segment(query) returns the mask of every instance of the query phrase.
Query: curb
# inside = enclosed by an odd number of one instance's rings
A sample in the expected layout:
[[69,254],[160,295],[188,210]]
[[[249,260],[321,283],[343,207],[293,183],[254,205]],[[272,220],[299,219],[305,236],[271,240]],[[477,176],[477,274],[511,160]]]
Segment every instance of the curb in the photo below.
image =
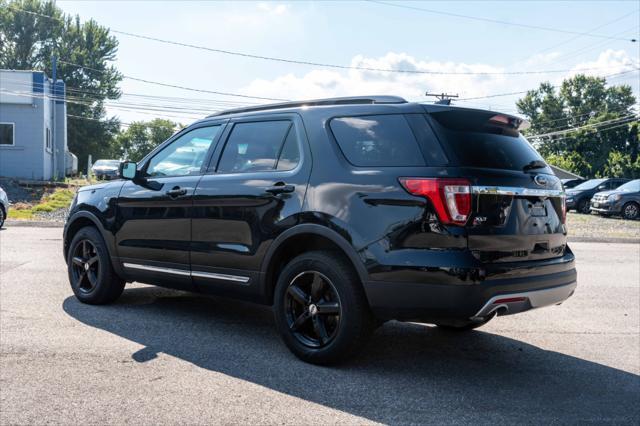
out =
[[56,228],[60,227],[60,228],[64,226],[64,222],[58,221],[45,221],[23,220],[13,220],[7,219],[4,224],[4,228],[11,227],[37,227]]
[[[568,239],[568,243],[599,243],[622,244],[640,244],[640,238],[629,238],[613,237],[609,238],[603,237],[581,237],[577,236],[571,237],[571,235]],[[22,220],[6,220],[4,226],[5,227],[33,227],[60,228],[64,226],[64,222],[58,221],[44,221]]]
[[627,244],[640,244],[640,238],[628,238],[614,237],[610,238],[602,237],[569,237],[568,240],[569,243],[579,242],[596,243],[604,243]]

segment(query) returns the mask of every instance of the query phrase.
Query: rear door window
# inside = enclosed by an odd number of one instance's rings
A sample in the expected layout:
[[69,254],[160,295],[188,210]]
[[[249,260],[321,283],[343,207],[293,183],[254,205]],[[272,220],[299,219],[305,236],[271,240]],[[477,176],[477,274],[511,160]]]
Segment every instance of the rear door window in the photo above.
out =
[[[224,148],[218,167],[218,173],[244,173],[274,170],[286,138],[293,126],[291,122],[287,120],[279,121],[243,122],[235,124]],[[292,161],[296,161],[295,153],[291,153],[292,148],[288,148],[287,154],[293,158],[282,160],[282,167],[288,170]],[[297,139],[293,133],[292,137],[297,149]]]
[[332,118],[330,127],[341,150],[349,162],[355,166],[368,167],[401,166],[426,166],[415,136],[403,114],[393,115],[376,115]]

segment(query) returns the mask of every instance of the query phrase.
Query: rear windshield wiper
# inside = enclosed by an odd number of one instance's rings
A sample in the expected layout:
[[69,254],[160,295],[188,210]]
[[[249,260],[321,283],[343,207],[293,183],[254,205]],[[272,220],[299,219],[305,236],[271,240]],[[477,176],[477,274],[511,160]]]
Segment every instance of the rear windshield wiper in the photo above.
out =
[[533,160],[527,164],[523,167],[523,171],[528,171],[534,169],[544,168],[548,166],[547,165],[544,161],[538,160]]

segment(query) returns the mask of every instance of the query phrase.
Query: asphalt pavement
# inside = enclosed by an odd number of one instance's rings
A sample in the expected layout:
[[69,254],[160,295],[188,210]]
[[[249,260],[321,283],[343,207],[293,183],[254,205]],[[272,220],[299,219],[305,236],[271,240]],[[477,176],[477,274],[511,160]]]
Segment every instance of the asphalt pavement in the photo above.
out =
[[212,298],[136,284],[129,286],[116,304],[98,307],[80,304],[69,289],[61,248],[61,229],[20,227],[0,230],[0,424],[177,424],[223,423],[228,424],[354,424],[377,423],[405,424],[516,423],[640,423],[640,244],[573,243],[578,262],[579,285],[576,294],[562,305],[499,318],[479,330],[462,334],[448,333],[427,325],[391,322],[378,330],[362,356],[347,364],[331,368],[308,365],[296,359],[279,340],[269,308],[218,298]]

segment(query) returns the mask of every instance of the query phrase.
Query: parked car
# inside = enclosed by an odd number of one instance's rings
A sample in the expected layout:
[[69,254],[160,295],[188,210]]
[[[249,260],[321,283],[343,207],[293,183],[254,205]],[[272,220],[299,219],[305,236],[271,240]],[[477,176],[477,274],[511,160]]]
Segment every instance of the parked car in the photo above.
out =
[[590,213],[590,202],[592,197],[598,192],[614,189],[629,181],[629,179],[619,178],[603,178],[599,179],[592,179],[566,191],[566,202],[567,210],[576,210],[577,212],[586,214]]
[[8,215],[9,207],[9,201],[6,193],[0,186],[0,228],[2,228],[4,224],[5,220]]
[[591,201],[591,211],[595,212],[601,215],[620,215],[626,219],[636,219],[640,217],[640,179],[636,179],[628,182],[615,189],[608,191],[596,193]]
[[575,178],[571,179],[561,179],[562,184],[565,189],[569,189],[574,187],[582,183],[587,181],[587,179],[578,178]]
[[117,160],[101,159],[95,162],[92,167],[92,172],[94,176],[98,179],[102,180],[103,179],[107,180],[116,179],[118,176],[118,172],[121,161]]
[[559,179],[519,132],[523,120],[505,114],[450,106],[410,103],[399,97],[342,98],[251,107],[218,113],[184,128],[138,162],[123,162],[120,180],[82,188],[73,201],[64,232],[64,255],[73,292],[82,303],[103,304],[117,300],[127,282],[135,281],[195,292],[233,297],[273,306],[277,328],[289,350],[305,361],[321,364],[341,361],[362,348],[376,325],[391,319],[432,323],[449,330],[468,330],[484,325],[496,315],[507,315],[564,302],[576,289],[574,258],[566,239],[564,192]]

